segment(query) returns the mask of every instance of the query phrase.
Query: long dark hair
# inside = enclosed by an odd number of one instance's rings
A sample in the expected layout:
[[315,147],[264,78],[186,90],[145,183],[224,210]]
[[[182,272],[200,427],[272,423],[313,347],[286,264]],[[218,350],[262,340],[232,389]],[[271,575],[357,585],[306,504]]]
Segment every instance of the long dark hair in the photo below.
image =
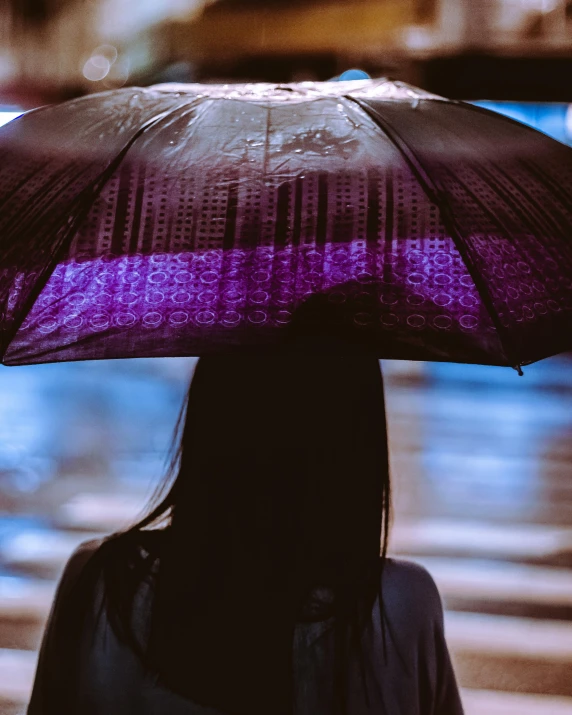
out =
[[[378,360],[364,355],[337,357],[291,354],[280,356],[207,357],[198,361],[182,415],[169,490],[137,525],[109,540],[106,547],[143,540],[148,529],[163,527],[160,549],[148,548],[145,558],[129,571],[117,571],[118,558],[103,562],[108,615],[116,633],[139,650],[148,666],[166,686],[196,702],[238,715],[292,713],[292,645],[294,630],[310,593],[317,587],[328,587],[335,595],[337,700],[343,713],[345,659],[352,642],[357,643],[379,592],[389,520],[390,490],[383,384]],[[145,639],[134,625],[133,611],[141,584],[154,580]]]

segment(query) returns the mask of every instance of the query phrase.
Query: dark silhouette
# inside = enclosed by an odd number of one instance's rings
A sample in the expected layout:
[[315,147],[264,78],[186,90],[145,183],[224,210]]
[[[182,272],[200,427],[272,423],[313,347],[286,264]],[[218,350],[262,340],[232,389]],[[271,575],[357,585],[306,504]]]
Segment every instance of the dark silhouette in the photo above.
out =
[[68,564],[44,640],[29,715],[52,712],[113,715],[135,713],[270,715],[455,714],[462,712],[443,636],[441,604],[432,580],[420,567],[385,559],[390,492],[383,386],[378,360],[361,354],[332,357],[291,350],[290,354],[203,358],[197,363],[171,471],[174,478],[164,497],[139,524],[102,542],[84,544]]

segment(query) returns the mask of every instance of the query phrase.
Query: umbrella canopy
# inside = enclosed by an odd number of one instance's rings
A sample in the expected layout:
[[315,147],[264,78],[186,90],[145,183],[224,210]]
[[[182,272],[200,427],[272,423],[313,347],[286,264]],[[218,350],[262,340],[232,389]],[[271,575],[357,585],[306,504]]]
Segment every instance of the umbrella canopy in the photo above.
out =
[[572,149],[515,121],[465,103],[449,101],[402,83],[384,80],[280,85],[163,85],[106,92],[29,113],[0,129],[0,352],[4,364],[124,357],[201,355],[280,344],[289,338],[300,314],[309,333],[326,328],[369,346],[381,358],[439,360],[520,366],[572,347]]

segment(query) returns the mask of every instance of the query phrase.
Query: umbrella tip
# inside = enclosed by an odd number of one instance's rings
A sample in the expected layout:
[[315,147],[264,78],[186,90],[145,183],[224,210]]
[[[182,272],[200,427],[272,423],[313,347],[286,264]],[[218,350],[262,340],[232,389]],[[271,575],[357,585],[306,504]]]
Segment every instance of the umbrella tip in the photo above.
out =
[[339,77],[335,77],[332,81],[343,81],[366,80],[371,79],[370,75],[364,71],[359,69],[351,69],[342,73]]
[[517,365],[515,368],[518,374],[518,375],[522,377],[524,374],[521,365]]

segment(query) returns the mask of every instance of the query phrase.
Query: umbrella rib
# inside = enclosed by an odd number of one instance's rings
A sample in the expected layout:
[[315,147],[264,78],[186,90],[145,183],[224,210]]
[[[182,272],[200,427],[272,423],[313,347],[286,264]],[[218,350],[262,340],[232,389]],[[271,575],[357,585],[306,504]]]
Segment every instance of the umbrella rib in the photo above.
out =
[[521,374],[521,368],[522,362],[518,359],[510,337],[495,308],[489,291],[477,272],[471,259],[463,245],[457,223],[442,189],[430,178],[422,162],[411,148],[398,133],[377,111],[361,100],[351,95],[347,95],[343,98],[356,104],[367,114],[399,151],[413,172],[426,195],[439,209],[443,222],[450,233],[474,282],[475,286],[486,309],[496,329],[508,363]]
[[46,269],[40,279],[36,283],[19,312],[19,317],[15,318],[10,330],[4,334],[0,345],[2,362],[12,342],[20,329],[22,324],[49,280],[53,273],[53,269],[57,266],[62,253],[69,245],[69,241],[76,233],[81,222],[90,210],[92,203],[99,195],[128,152],[137,140],[147,131],[180,112],[185,111],[200,103],[197,98],[164,111],[148,120],[136,131],[123,148],[99,175],[84,189],[84,194],[91,195],[91,201],[77,201],[73,203],[80,206],[72,208],[68,229],[65,233],[58,248],[54,253],[51,266]]

